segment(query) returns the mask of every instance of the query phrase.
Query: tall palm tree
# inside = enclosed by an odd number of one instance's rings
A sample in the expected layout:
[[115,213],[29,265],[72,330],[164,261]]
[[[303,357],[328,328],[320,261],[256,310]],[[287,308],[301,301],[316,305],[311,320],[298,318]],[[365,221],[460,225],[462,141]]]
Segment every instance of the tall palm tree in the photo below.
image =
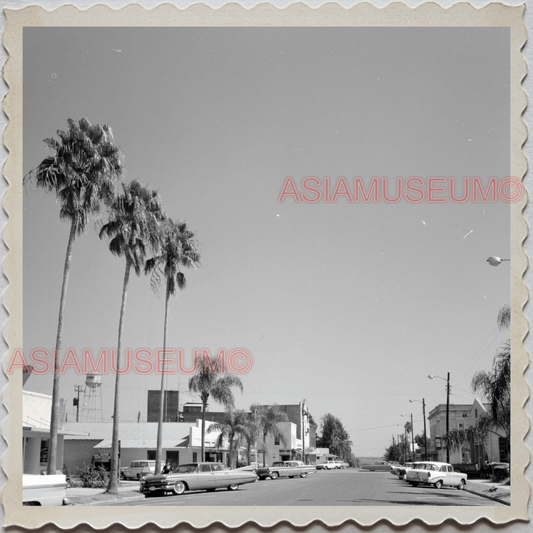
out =
[[239,388],[242,393],[243,387],[241,379],[230,373],[222,374],[221,367],[216,364],[216,359],[213,355],[210,362],[207,358],[199,358],[195,361],[196,371],[189,381],[189,391],[199,393],[202,404],[201,452],[201,461],[205,461],[205,416],[209,398],[211,397],[217,402],[228,408],[232,408],[234,405],[233,387]]
[[267,448],[266,441],[268,435],[272,435],[274,439],[278,439],[285,444],[286,444],[285,436],[281,433],[277,425],[280,422],[288,421],[288,417],[286,413],[282,412],[277,405],[266,406],[252,405],[252,412],[255,417],[256,416],[261,429],[260,430],[263,437],[263,466],[266,466],[266,452]]
[[143,186],[135,180],[130,183],[123,185],[123,195],[117,197],[111,206],[108,222],[101,227],[100,238],[105,236],[110,238],[109,249],[115,255],[125,258],[125,270],[121,303],[116,358],[115,388],[112,439],[111,466],[111,474],[109,479],[108,492],[117,494],[118,488],[118,479],[119,473],[118,462],[119,419],[119,390],[122,334],[128,287],[131,267],[139,277],[145,264],[147,250],[157,254],[159,241],[158,236],[159,227],[164,219],[164,215],[158,193]]
[[[474,391],[480,391],[490,404],[490,411],[495,425],[502,427],[510,423],[511,365],[511,347],[510,340],[506,340],[501,346],[499,351],[494,358],[492,371],[488,372],[484,371],[479,371],[474,374],[471,384]],[[509,306],[504,306],[499,313],[497,322],[501,330],[510,326],[511,315]]]
[[[511,398],[511,345],[510,340],[506,340],[501,346],[499,351],[494,358],[492,371],[479,371],[474,374],[471,384],[473,390],[482,394],[488,402],[490,406],[490,414],[484,416],[480,423],[488,428],[490,426],[502,429],[506,433],[503,437],[506,444],[508,456],[510,452],[510,430],[511,410],[510,406]],[[504,306],[500,311],[498,317],[497,322],[500,329],[510,328],[511,314],[510,306]]]
[[240,435],[244,435],[246,424],[248,420],[248,414],[243,410],[239,410],[227,409],[223,422],[210,424],[207,430],[207,433],[211,433],[217,431],[219,432],[215,445],[216,447],[221,448],[228,442],[228,452],[229,456],[228,465],[231,469],[236,467],[236,460],[234,452],[235,450],[236,438]]
[[118,182],[122,178],[123,172],[122,158],[119,148],[115,145],[111,129],[106,125],[91,125],[87,119],[83,118],[76,122],[68,118],[68,126],[66,131],[57,130],[59,141],[53,138],[44,139],[44,143],[55,153],[45,159],[24,178],[35,182],[36,186],[54,194],[60,206],[60,219],[70,221],[70,229],[64,266],[54,358],[54,367],[50,429],[50,441],[47,474],[55,474],[57,465],[57,442],[59,422],[59,362],[62,340],[64,315],[73,247],[75,237],[85,231],[91,214],[99,213],[101,202],[111,203],[115,196]]
[[[185,222],[176,222],[168,217],[159,232],[159,253],[145,262],[145,273],[152,272],[151,285],[156,292],[162,279],[166,279],[165,307],[164,324],[163,353],[166,348],[169,302],[171,295],[175,295],[178,288],[183,290],[186,286],[186,279],[179,266],[196,268],[200,261],[200,255],[198,251],[198,244],[192,231],[188,229]],[[165,372],[161,373],[160,402],[157,435],[157,442],[155,471],[159,474],[162,461],[162,438],[165,380]]]

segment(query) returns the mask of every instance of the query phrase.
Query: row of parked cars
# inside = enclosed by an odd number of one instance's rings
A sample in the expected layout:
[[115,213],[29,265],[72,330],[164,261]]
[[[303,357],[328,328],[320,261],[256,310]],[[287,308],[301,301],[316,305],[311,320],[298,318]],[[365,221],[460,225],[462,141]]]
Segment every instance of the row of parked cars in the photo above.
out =
[[315,466],[307,465],[300,461],[278,461],[267,467],[258,467],[254,465],[235,469],[231,469],[220,463],[193,463],[176,466],[169,474],[149,475],[142,478],[140,484],[140,491],[147,496],[161,495],[169,493],[180,495],[187,491],[194,490],[201,490],[214,491],[218,489],[237,490],[240,485],[255,482],[259,479],[264,480],[268,478],[275,479],[282,477],[292,478],[297,477],[304,478],[316,471]]
[[412,462],[401,465],[391,465],[391,473],[398,476],[399,479],[405,480],[413,486],[424,485],[429,485],[439,489],[443,487],[454,487],[460,490],[464,488],[467,483],[467,474],[455,470],[451,464],[439,462],[424,461],[422,462]]
[[324,463],[317,464],[316,467],[317,470],[323,470],[342,469],[347,468],[349,467],[348,463],[346,463],[342,461],[336,460],[328,461]]

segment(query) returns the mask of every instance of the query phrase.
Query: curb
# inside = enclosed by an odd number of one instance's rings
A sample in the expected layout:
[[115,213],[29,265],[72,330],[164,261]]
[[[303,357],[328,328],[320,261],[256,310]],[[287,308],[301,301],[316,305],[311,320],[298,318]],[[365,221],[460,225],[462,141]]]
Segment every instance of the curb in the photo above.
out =
[[82,501],[91,497],[80,496],[82,497],[70,497],[69,500],[71,506],[83,506],[106,505],[113,505],[117,503],[137,501],[145,500],[145,495],[134,495],[121,498],[113,498],[98,500],[94,500]]
[[478,492],[470,489],[466,487],[464,487],[464,491],[483,497],[490,500],[494,501],[510,506],[510,502],[495,496],[488,496],[490,495],[483,493],[485,492]]

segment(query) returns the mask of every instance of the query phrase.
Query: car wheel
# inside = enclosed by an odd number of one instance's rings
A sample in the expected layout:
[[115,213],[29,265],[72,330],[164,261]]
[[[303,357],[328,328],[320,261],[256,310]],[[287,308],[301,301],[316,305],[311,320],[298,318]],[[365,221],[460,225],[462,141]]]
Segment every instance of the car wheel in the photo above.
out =
[[400,480],[404,480],[405,479],[405,475],[403,474],[399,474],[399,476],[398,476]]
[[418,486],[418,482],[411,482],[411,484],[413,487],[417,487]]
[[270,475],[271,479],[274,480],[278,478],[279,477],[279,473],[277,472],[271,472]]
[[179,495],[183,494],[186,490],[187,488],[185,483],[181,481],[177,481],[174,486],[173,489],[174,494]]
[[372,472],[373,472],[376,470],[374,469],[368,469]]
[[227,487],[229,491],[234,491],[238,490],[239,486],[239,484],[232,484]]
[[140,481],[141,477],[139,473],[138,473],[136,477],[138,478],[136,479]]
[[216,488],[209,488],[205,490],[208,492],[212,492],[216,491]]
[[307,477],[308,474],[306,473],[303,474],[299,477],[303,478]]
[[465,485],[465,481],[463,480],[462,479],[457,487],[458,490],[463,490],[463,489]]
[[292,479],[296,476],[289,476],[290,479]]
[[437,489],[441,489],[443,484],[441,480],[438,480],[435,484],[435,488]]
[[262,476],[261,477],[260,475],[259,480],[266,480],[266,477]]

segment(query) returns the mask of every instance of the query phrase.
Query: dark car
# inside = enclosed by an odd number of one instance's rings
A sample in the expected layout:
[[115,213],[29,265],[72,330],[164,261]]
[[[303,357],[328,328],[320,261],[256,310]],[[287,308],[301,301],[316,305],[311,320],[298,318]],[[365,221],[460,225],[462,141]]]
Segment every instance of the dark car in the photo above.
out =
[[240,485],[257,481],[257,477],[254,472],[241,469],[232,470],[219,463],[192,463],[177,466],[168,474],[146,476],[140,485],[140,491],[147,495],[169,493],[180,495],[189,490],[202,490],[213,491],[220,487],[233,491],[238,489]]

